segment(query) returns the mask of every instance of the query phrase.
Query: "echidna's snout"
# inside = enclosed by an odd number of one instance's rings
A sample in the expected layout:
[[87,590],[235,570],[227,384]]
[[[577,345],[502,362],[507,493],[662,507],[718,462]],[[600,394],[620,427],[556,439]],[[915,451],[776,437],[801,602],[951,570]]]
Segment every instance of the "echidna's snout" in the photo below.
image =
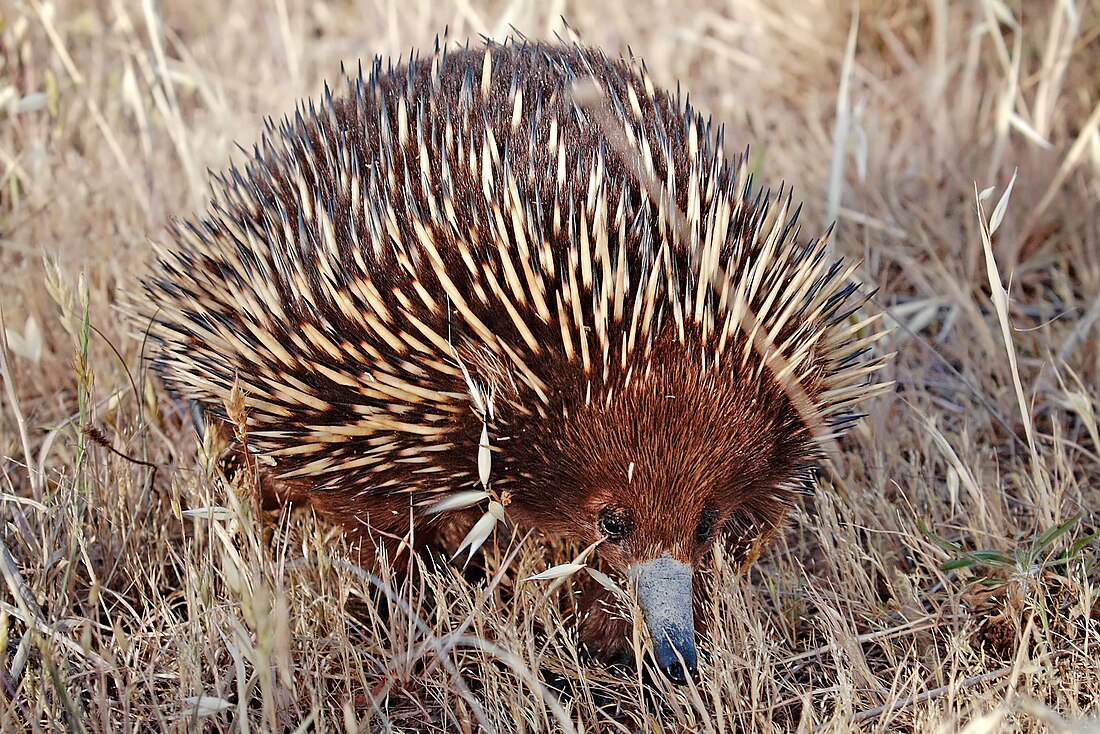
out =
[[639,604],[643,611],[653,643],[656,663],[663,673],[674,683],[683,684],[697,672],[697,653],[695,648],[692,591],[692,566],[665,553],[658,558],[633,564],[627,568],[627,575],[636,581]]

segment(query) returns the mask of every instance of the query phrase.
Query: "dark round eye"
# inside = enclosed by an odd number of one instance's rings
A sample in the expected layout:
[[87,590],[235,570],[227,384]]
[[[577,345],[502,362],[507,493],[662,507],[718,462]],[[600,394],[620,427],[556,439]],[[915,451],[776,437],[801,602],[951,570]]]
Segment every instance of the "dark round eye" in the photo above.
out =
[[701,544],[705,543],[709,540],[717,519],[717,512],[711,508],[706,508],[701,515],[696,530],[696,539],[697,543]]
[[626,519],[619,512],[609,508],[605,508],[599,512],[598,522],[599,530],[606,536],[608,540],[614,542],[622,539],[628,531],[628,525]]

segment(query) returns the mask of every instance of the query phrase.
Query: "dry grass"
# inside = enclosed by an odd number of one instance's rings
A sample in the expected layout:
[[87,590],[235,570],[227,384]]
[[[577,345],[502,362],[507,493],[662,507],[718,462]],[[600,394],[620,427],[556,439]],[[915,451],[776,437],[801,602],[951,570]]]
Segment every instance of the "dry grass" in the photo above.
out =
[[[699,0],[687,7],[661,2],[436,4],[275,0],[269,9],[221,0],[16,0],[0,5],[0,300],[5,327],[0,396],[0,727],[5,731],[607,730],[716,731],[1098,731],[1100,615],[1097,532],[1100,498],[1100,4],[1095,0],[864,2],[853,27],[850,3]],[[264,538],[256,518],[216,481],[179,407],[149,385],[140,360],[141,340],[126,332],[115,305],[169,217],[203,206],[206,168],[222,168],[262,124],[337,75],[340,62],[423,47],[448,23],[452,38],[506,34],[509,23],[533,37],[561,30],[560,13],[592,44],[640,53],[660,82],[685,84],[695,102],[727,123],[731,149],[751,142],[760,178],[791,183],[806,201],[804,223],[814,231],[839,218],[838,251],[866,259],[861,274],[902,327],[893,338],[897,387],[844,442],[840,487],[826,486],[802,508],[785,539],[743,579],[718,564],[713,576],[709,657],[697,688],[651,688],[578,663],[568,606],[545,602],[546,585],[518,581],[573,553],[541,539],[496,538],[483,553],[488,578],[470,583],[457,570],[422,576],[403,590],[377,586],[342,558],[338,537],[306,517]],[[993,210],[1016,171],[1008,207]],[[978,207],[976,191],[997,187]]]

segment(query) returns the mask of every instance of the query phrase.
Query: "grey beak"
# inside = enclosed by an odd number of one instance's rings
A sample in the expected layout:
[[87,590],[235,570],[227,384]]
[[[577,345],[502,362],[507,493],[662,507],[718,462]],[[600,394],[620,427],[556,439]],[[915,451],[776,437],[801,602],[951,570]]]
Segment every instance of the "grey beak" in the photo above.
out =
[[692,591],[692,567],[673,558],[667,552],[655,559],[633,564],[627,569],[627,575],[637,582],[639,604],[642,608],[653,642],[655,659],[658,666],[670,681],[681,685],[696,674],[697,666],[697,653],[695,648]]

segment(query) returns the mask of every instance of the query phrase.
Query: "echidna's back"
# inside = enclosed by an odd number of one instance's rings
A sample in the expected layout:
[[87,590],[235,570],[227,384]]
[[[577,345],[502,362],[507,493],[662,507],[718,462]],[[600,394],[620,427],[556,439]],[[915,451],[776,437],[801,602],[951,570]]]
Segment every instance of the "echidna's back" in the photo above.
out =
[[[822,264],[821,246],[794,247],[784,222],[760,238],[764,208],[749,199],[736,170],[722,161],[708,123],[653,87],[642,70],[579,47],[489,44],[481,49],[442,53],[351,80],[347,95],[327,96],[269,131],[247,164],[218,179],[215,202],[205,219],[180,225],[147,283],[160,373],[178,393],[225,417],[224,400],[236,380],[247,395],[251,447],[275,460],[272,475],[317,486],[438,491],[477,483],[472,460],[483,422],[555,415],[563,395],[628,377],[646,355],[671,340],[706,364],[729,364],[728,379],[760,372],[732,303],[739,300],[761,315],[760,325],[794,361],[792,373],[812,376],[810,390],[843,388],[823,378],[849,354],[802,347],[800,334],[816,341],[848,294],[838,287],[843,274]],[[582,104],[574,92],[576,80],[595,81],[595,98]]]

